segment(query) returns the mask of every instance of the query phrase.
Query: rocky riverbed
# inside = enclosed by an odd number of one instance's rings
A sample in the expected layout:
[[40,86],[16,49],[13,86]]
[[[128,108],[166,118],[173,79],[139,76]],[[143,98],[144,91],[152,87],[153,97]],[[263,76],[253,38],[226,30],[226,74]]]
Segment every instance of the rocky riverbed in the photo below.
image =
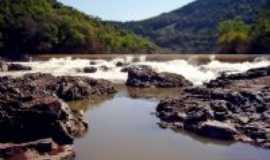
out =
[[[160,92],[159,87],[166,91],[165,95],[169,95],[172,97],[161,100],[156,110],[157,115],[161,121],[160,126],[165,128],[182,129],[207,137],[218,139],[240,141],[270,149],[270,67],[265,67],[268,61],[244,63],[244,65],[215,62],[199,66],[180,60],[168,62],[151,62],[111,61],[91,60],[55,59],[50,61],[42,62],[8,63],[1,60],[0,65],[0,113],[0,158],[9,159],[74,159],[75,155],[73,148],[73,142],[75,138],[83,136],[87,132],[88,123],[84,121],[82,112],[72,110],[66,103],[72,101],[100,98],[112,95],[116,92],[113,82],[128,85],[129,97],[141,99],[147,97],[165,97],[152,92]],[[107,79],[101,81],[100,77]],[[232,72],[240,72],[235,74]]]
[[63,101],[69,101],[74,100],[91,98],[93,96],[106,96],[115,93],[116,91],[111,83],[105,80],[99,80],[83,77],[76,77],[62,76],[56,77],[49,74],[33,73],[35,74],[27,74],[21,77],[16,78],[10,77],[0,77],[0,157],[6,159],[57,159],[61,160],[74,159],[75,154],[72,148],[73,140],[77,137],[83,136],[87,132],[88,124],[83,119],[83,113],[69,109],[71,108]]
[[234,74],[223,74],[216,79],[197,87],[190,87],[182,88],[176,96],[162,100],[157,107],[157,115],[161,120],[160,126],[178,129],[183,129],[207,137],[225,140],[231,140],[240,141],[257,145],[266,148],[270,148],[270,67],[262,67],[264,68],[251,69],[244,73]]

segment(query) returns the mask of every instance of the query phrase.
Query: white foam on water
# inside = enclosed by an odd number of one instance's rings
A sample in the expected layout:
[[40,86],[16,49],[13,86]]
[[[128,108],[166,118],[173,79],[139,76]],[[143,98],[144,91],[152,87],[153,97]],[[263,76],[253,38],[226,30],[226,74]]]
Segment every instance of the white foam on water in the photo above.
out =
[[[33,73],[37,72],[48,73],[52,74],[56,76],[66,75],[77,76],[84,76],[101,79],[106,79],[112,81],[116,83],[124,83],[127,79],[127,73],[121,72],[121,67],[116,67],[116,63],[119,62],[129,63],[131,65],[147,65],[152,67],[158,72],[166,72],[178,74],[182,75],[186,78],[191,81],[196,85],[199,85],[210,80],[214,79],[218,76],[223,72],[235,73],[239,73],[244,72],[252,68],[256,68],[268,66],[270,65],[270,61],[266,59],[257,59],[252,62],[233,63],[217,61],[213,55],[209,63],[202,65],[196,65],[191,63],[187,60],[180,59],[168,61],[146,61],[146,57],[144,56],[137,58],[138,62],[134,63],[133,61],[135,57],[131,56],[128,56],[124,58],[116,58],[110,61],[103,60],[75,59],[70,58],[72,57],[60,58],[53,58],[47,61],[20,62],[17,63],[32,67],[33,70],[28,72],[10,72],[0,73],[0,75],[20,76],[26,73]],[[92,65],[98,68],[98,71],[95,73],[86,74],[78,71],[90,66],[90,62],[96,62],[96,65]],[[100,66],[106,66],[110,69],[107,71],[103,71]]]

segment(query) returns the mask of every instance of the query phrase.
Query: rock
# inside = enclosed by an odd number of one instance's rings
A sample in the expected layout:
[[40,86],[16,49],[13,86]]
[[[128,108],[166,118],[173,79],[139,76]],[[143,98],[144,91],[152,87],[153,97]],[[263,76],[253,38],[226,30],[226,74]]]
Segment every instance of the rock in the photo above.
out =
[[42,97],[30,97],[23,99],[8,99],[1,97],[0,102],[0,142],[24,142],[31,141],[39,139],[47,138],[51,138],[59,144],[72,144],[75,137],[82,136],[87,130],[87,123],[82,120],[82,115],[76,114],[62,101],[55,97],[44,96]]
[[97,62],[93,61],[89,61],[91,62],[88,64],[93,65],[97,65]]
[[27,71],[32,70],[32,68],[28,66],[25,66],[20,64],[10,63],[12,64],[8,64],[8,71]]
[[115,93],[116,91],[112,84],[105,80],[96,80],[91,78],[83,77],[77,77],[65,76],[55,77],[49,74],[33,73],[35,74],[27,74],[22,77],[17,78],[5,77],[0,77],[0,96],[7,97],[13,97],[22,98],[34,96],[42,96],[46,95],[53,96],[57,96],[66,101],[77,100],[88,98],[92,96],[106,96]]
[[242,81],[244,81],[247,80],[258,79],[264,77],[269,77],[270,75],[270,66],[266,66],[268,67],[257,68],[255,69],[251,69],[246,72],[237,74],[233,74],[227,75],[228,74],[223,74],[219,77],[216,79],[209,82],[205,84],[206,86],[214,88],[217,87],[224,87],[231,84],[231,83],[235,83],[235,81],[241,81],[243,82],[241,83],[246,83]]
[[109,71],[111,69],[107,66],[103,65],[99,67],[101,68],[100,69],[105,72]]
[[112,94],[116,92],[116,91],[112,84],[109,82],[105,80],[97,80],[84,77],[71,77],[65,76],[67,77],[60,77],[57,82],[56,86],[56,92],[57,96],[67,101],[82,99],[88,98],[91,96],[104,96]]
[[185,79],[183,76],[175,74],[169,73],[158,73],[154,71],[151,67],[139,66],[137,67],[133,67],[129,69],[128,70],[128,79],[126,83],[126,85],[134,87],[157,87],[164,88],[183,87],[190,86],[193,84],[192,83]]
[[253,69],[241,74],[228,75],[224,75],[212,81],[201,86],[193,87],[188,87],[179,91],[179,93],[173,97],[161,100],[156,110],[158,116],[164,124],[171,128],[177,128],[177,126],[183,126],[183,129],[188,130],[197,134],[212,138],[240,141],[255,144],[262,147],[268,147],[270,143],[270,85],[270,67],[264,67],[266,68]]
[[197,130],[198,134],[206,136],[212,138],[220,139],[225,140],[234,140],[234,136],[238,134],[237,130],[231,125],[217,121],[207,121],[200,124],[198,131]]
[[93,73],[97,72],[97,68],[95,67],[85,67],[83,70],[84,73]]
[[18,144],[10,143],[4,144],[0,144],[0,158],[7,159],[22,159],[23,156],[25,160],[31,160],[35,159],[42,160],[48,159],[59,160],[74,160],[75,158],[75,154],[72,147],[68,145],[61,146],[57,144],[51,139],[43,139],[41,140],[40,140],[29,142]]
[[[74,152],[71,147],[73,143],[74,138],[83,136],[88,128],[87,123],[83,120],[83,116],[81,112],[71,110],[63,100],[67,101],[71,100],[84,99],[93,96],[106,96],[115,93],[115,89],[110,82],[103,80],[97,80],[85,77],[79,77],[63,76],[57,77],[47,74],[36,73],[34,74],[27,74],[21,77],[16,78],[8,77],[0,77],[0,144],[0,159],[8,157],[20,159],[19,156],[35,157],[39,157],[42,159],[74,159]],[[53,142],[47,143],[35,142],[36,140],[51,138]],[[15,144],[10,145],[6,144],[11,142]],[[52,149],[55,145],[60,147]]]
[[120,71],[125,73],[130,71],[131,70],[138,68],[144,69],[148,69],[150,67],[146,65],[140,65],[136,66],[132,65],[133,66],[128,66],[121,69],[122,70]]
[[120,61],[115,64],[116,67],[121,67],[129,65],[128,64]]
[[1,60],[0,61],[0,72],[7,72],[8,70],[8,66],[6,62]]

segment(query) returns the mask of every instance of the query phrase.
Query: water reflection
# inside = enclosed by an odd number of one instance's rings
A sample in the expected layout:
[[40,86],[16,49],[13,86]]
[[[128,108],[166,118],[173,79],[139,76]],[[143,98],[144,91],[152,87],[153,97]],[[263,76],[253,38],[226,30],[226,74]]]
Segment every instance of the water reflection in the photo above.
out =
[[187,131],[183,129],[169,128],[165,128],[161,125],[159,124],[161,123],[157,123],[157,124],[160,128],[161,129],[167,130],[171,130],[176,133],[179,134],[181,134],[183,136],[187,136],[201,143],[206,145],[209,144],[220,145],[225,146],[229,146],[234,144],[238,142],[231,141],[227,141],[223,140],[213,139],[201,136],[198,135],[192,132]]
[[[150,113],[155,112],[155,108],[161,98],[175,95],[174,90],[142,89],[127,88],[124,86],[118,86],[119,91],[115,96],[92,103],[88,102],[75,103],[74,108],[88,109],[85,116],[90,123],[90,132],[84,137],[75,141],[75,146],[78,160],[152,160],[165,160],[163,159],[177,160],[181,159],[186,160],[245,160],[249,159],[254,160],[268,160],[270,155],[270,151],[255,147],[247,144],[227,142],[209,139],[181,130],[161,129],[158,124],[159,120],[156,116]],[[176,89],[176,93],[180,91]]]
[[158,100],[167,97],[172,97],[177,95],[180,94],[181,89],[179,88],[172,88],[168,89],[162,88],[133,88],[127,87],[127,92],[129,97],[135,99],[154,99]]
[[88,99],[83,100],[79,100],[70,102],[68,102],[68,104],[72,110],[82,111],[86,112],[86,111],[94,109],[100,107],[102,103],[103,103],[112,99],[113,99],[114,95],[109,95],[107,96],[94,96]]

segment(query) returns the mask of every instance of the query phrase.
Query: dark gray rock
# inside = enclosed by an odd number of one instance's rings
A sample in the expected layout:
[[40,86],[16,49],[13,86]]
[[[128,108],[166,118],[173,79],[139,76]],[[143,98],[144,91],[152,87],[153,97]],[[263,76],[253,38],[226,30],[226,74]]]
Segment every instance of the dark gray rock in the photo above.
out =
[[27,74],[22,77],[17,78],[5,77],[0,77],[0,96],[7,97],[13,97],[22,98],[32,96],[44,96],[42,95],[56,96],[66,101],[78,100],[88,98],[92,96],[106,96],[115,93],[116,91],[112,84],[108,81],[104,80],[96,80],[91,78],[83,77],[75,77],[67,76],[55,77],[49,74],[33,73],[35,74]]
[[241,74],[222,76],[202,86],[198,87],[186,88],[182,90],[173,98],[168,98],[161,101],[157,107],[157,114],[161,121],[169,127],[172,128],[182,128],[207,137],[229,140],[241,141],[258,145],[262,147],[270,147],[270,89],[270,67],[253,69]]
[[175,74],[169,73],[158,73],[154,71],[151,67],[141,66],[137,66],[139,67],[133,67],[128,69],[128,79],[126,83],[127,86],[136,87],[155,87],[166,88],[181,87],[185,87],[190,86],[193,84],[192,83],[185,79],[183,76]]
[[16,143],[31,141],[39,139],[47,138],[51,138],[59,144],[72,144],[75,137],[82,136],[87,130],[87,123],[82,120],[82,115],[73,113],[70,108],[63,102],[57,98],[48,96],[44,96],[42,97],[29,97],[24,99],[20,99],[12,98],[8,99],[1,97],[0,100],[0,131],[0,142],[18,142]]
[[124,62],[119,61],[119,63],[118,61],[115,65],[116,67],[120,67],[127,66],[129,64]]
[[236,135],[238,134],[237,130],[231,125],[227,124],[229,123],[224,123],[217,121],[207,121],[200,124],[200,125],[197,131],[198,134],[206,136],[212,138],[220,139],[225,140],[234,140]]
[[97,72],[97,68],[95,67],[85,67],[83,70],[84,73],[93,73]]
[[28,66],[26,66],[19,64],[11,63],[9,64],[8,65],[8,71],[28,71],[32,70],[32,68]]

